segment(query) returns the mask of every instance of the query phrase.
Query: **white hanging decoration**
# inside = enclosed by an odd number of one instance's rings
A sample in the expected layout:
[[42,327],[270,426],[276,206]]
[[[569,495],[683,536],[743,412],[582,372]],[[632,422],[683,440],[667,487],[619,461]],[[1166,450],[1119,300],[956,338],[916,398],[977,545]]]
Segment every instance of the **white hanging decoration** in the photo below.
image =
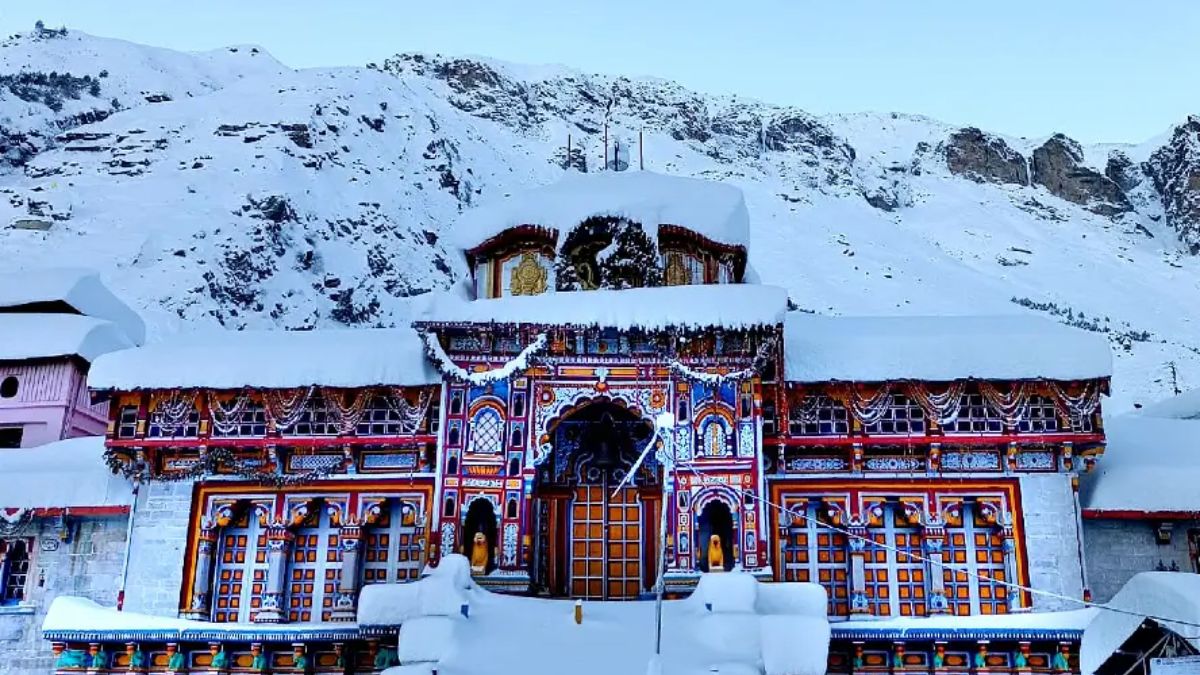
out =
[[189,393],[178,390],[173,390],[167,394],[159,394],[154,397],[150,411],[151,423],[160,427],[165,432],[175,433],[182,429],[186,424],[190,416],[197,411],[196,404],[197,392],[193,390]]
[[390,410],[398,415],[400,419],[402,433],[409,434],[415,434],[419,429],[422,421],[426,417],[432,398],[432,393],[430,389],[422,389],[417,404],[410,404],[404,396],[403,388],[393,387],[388,395],[382,397]]
[[907,389],[909,396],[915,400],[921,407],[927,416],[936,421],[939,426],[944,426],[953,422],[957,419],[960,411],[966,386],[965,382],[960,380],[949,384],[944,392],[937,394],[932,393],[923,385],[919,383],[908,383]]
[[771,355],[776,342],[772,339],[767,339],[759,347],[751,365],[741,369],[723,374],[698,371],[675,359],[670,359],[667,364],[674,374],[691,382],[714,386],[729,382],[736,382],[756,376],[762,371]]
[[531,368],[531,359],[543,351],[547,347],[548,339],[545,333],[538,334],[532,343],[527,346],[515,357],[498,368],[480,372],[470,372],[453,362],[443,349],[436,334],[432,332],[426,332],[423,336],[427,353],[437,366],[440,372],[458,381],[481,386],[509,379]]
[[1072,420],[1077,421],[1089,417],[1094,414],[1099,405],[1100,390],[1097,385],[1090,383],[1084,385],[1082,393],[1077,396],[1071,396],[1056,382],[1050,381],[1048,383],[1057,400],[1058,405],[1066,410]]
[[214,429],[221,434],[233,434],[243,422],[243,417],[250,403],[250,396],[244,392],[237,395],[233,400],[231,405],[227,407],[221,403],[215,393],[209,391],[208,398],[208,406]]
[[856,386],[852,387],[850,396],[851,410],[855,417],[864,425],[870,425],[881,420],[891,406],[892,400],[891,383],[882,385],[871,397],[866,397],[861,394]]

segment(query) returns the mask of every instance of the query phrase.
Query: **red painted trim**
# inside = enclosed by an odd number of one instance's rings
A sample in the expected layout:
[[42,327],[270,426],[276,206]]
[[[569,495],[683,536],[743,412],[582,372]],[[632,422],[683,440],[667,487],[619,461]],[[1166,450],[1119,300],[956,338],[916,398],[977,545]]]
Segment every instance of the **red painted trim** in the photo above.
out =
[[1181,510],[1161,511],[1117,510],[1086,509],[1082,509],[1082,517],[1090,519],[1148,520],[1187,520],[1200,518],[1200,511],[1185,511]]
[[339,449],[344,446],[379,446],[406,447],[436,442],[436,435],[423,434],[403,437],[382,436],[364,437],[297,437],[219,438],[200,439],[196,438],[180,439],[130,439],[110,440],[105,444],[110,448],[164,448],[181,449],[207,447],[235,447],[258,448],[269,446],[281,446],[295,448],[322,448]]
[[1006,445],[1013,442],[1019,445],[1064,443],[1069,442],[1079,445],[1105,442],[1105,436],[1101,433],[1078,434],[1074,433],[1059,433],[1055,434],[1003,434],[983,436],[979,435],[907,436],[844,436],[782,437],[764,438],[763,446],[780,445],[791,447],[819,447],[860,445],[869,446],[891,445],[907,447],[937,443],[943,446],[968,445]]
[[125,515],[130,512],[130,505],[110,505],[104,506],[58,507],[35,508],[34,517],[47,517],[63,515],[90,517],[100,517]]

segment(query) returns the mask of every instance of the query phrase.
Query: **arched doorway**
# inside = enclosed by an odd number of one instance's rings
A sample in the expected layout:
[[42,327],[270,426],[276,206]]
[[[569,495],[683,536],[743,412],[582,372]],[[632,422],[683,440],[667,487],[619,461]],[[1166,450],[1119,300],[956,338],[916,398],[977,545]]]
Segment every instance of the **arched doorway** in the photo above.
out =
[[531,574],[536,591],[544,594],[593,599],[635,599],[650,588],[657,542],[656,532],[661,499],[660,467],[652,455],[638,467],[636,475],[620,490],[615,489],[634,466],[653,433],[652,423],[609,399],[598,399],[568,414],[550,429],[553,449],[538,467],[534,490],[535,546]]
[[709,547],[714,535],[719,538],[723,571],[730,571],[735,564],[734,545],[735,537],[732,512],[727,504],[716,498],[705,505],[701,511],[698,521],[697,558],[701,572],[711,572],[709,561]]
[[[464,535],[462,553],[470,560],[473,572],[490,573],[495,567],[495,549],[497,538],[497,526],[495,509],[490,501],[479,496],[470,503],[466,512],[463,530]],[[478,550],[476,535],[482,537],[481,545],[487,548],[485,553]]]

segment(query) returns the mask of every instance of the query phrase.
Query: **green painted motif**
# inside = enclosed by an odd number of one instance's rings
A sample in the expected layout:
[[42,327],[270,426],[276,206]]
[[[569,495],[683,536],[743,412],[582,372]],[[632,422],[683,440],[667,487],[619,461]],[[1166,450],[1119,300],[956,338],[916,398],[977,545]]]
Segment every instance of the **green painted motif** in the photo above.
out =
[[210,666],[214,669],[225,669],[228,665],[228,656],[223,647],[218,653],[214,655]]
[[398,665],[399,661],[397,653],[395,649],[387,647],[380,647],[376,655],[374,663],[375,669],[383,669]]
[[940,653],[935,652],[933,656],[933,663],[935,668],[942,668],[944,665],[944,655]]
[[183,652],[176,651],[170,658],[168,662],[167,669],[173,672],[179,672],[185,669],[185,658]]
[[1060,652],[1054,656],[1052,663],[1054,669],[1058,671],[1066,671],[1070,669],[1069,663],[1066,657]]
[[82,650],[65,650],[59,656],[56,662],[56,669],[85,668],[87,665],[87,653]]
[[982,668],[986,667],[986,655],[982,652],[977,652],[974,657],[974,663],[976,668]]
[[131,669],[143,669],[146,665],[146,658],[145,653],[138,649],[131,655],[130,664]]
[[91,663],[91,667],[94,669],[105,669],[108,664],[108,654],[102,647],[92,656]]
[[1017,668],[1023,668],[1027,667],[1027,660],[1023,652],[1018,651],[1015,656],[1014,663]]
[[266,672],[267,666],[267,661],[265,653],[260,653],[254,657],[251,664],[251,670],[255,672]]

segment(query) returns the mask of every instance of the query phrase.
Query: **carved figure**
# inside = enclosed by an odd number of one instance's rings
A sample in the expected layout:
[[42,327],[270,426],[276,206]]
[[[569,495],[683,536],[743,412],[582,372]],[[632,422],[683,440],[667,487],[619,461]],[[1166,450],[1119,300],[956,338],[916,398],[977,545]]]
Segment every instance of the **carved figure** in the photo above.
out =
[[477,573],[483,573],[486,569],[488,558],[488,544],[485,535],[481,532],[476,532],[473,537],[471,554],[470,559],[471,571]]
[[710,535],[708,551],[708,566],[709,572],[725,572],[723,551],[722,549],[720,536],[716,534]]

